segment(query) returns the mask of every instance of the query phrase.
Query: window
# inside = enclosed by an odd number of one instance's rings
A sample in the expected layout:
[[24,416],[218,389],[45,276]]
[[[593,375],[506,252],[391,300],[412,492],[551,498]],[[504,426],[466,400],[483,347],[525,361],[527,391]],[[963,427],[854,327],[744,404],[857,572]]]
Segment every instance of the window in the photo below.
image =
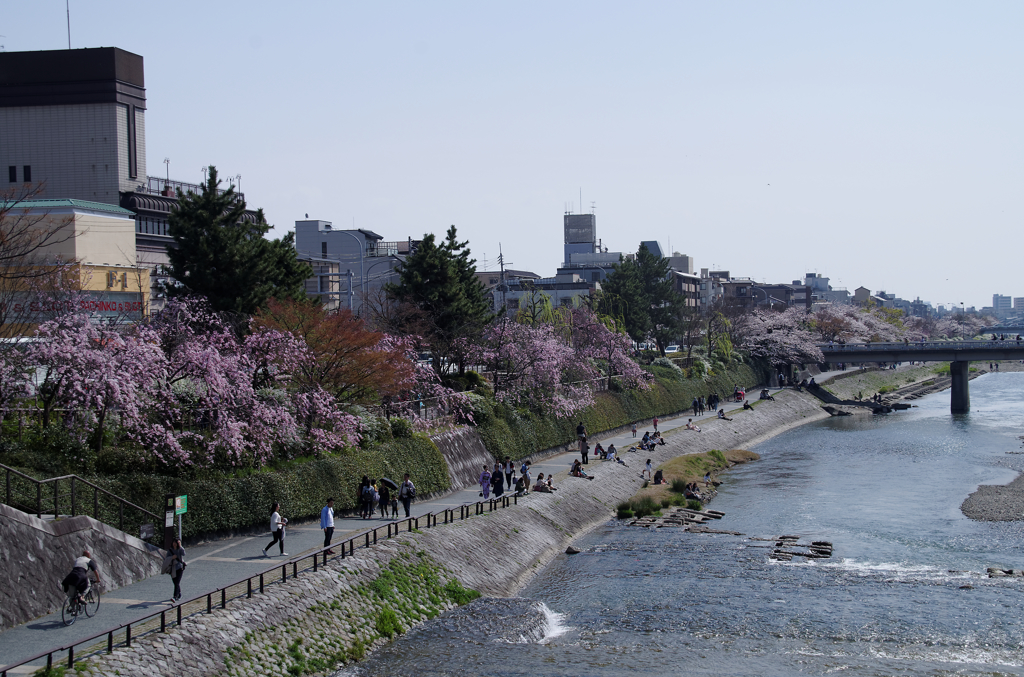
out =
[[31,174],[31,166],[26,164],[23,168],[23,182],[27,183],[32,181]]
[[322,257],[326,258],[328,253],[327,248],[328,247],[327,242],[322,242]]
[[17,183],[17,166],[9,166],[9,183]]

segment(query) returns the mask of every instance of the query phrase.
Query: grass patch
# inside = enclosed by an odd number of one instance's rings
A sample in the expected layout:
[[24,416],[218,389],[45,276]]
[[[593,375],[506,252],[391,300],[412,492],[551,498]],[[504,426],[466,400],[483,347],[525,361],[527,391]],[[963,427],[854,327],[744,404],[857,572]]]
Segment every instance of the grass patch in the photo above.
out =
[[480,597],[480,593],[475,590],[466,588],[456,579],[452,577],[445,585],[443,589],[446,595],[455,603],[461,606],[466,604]]

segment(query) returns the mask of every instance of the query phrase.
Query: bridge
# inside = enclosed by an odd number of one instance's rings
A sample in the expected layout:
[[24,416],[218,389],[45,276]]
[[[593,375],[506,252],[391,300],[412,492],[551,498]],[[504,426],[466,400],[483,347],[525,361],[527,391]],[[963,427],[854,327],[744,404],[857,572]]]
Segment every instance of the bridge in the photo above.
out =
[[970,361],[989,362],[1003,360],[1024,360],[1024,340],[1003,340],[911,342],[875,342],[856,344],[835,344],[819,345],[826,363],[835,364],[844,363],[848,364],[909,361],[950,362],[950,373],[952,378],[951,413],[964,413],[970,411],[969,384],[968,374]]

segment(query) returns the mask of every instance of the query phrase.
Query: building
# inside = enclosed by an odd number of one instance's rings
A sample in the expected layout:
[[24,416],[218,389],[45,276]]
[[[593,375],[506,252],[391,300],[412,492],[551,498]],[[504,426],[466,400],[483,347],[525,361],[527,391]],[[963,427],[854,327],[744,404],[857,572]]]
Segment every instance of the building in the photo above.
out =
[[[151,310],[159,310],[163,304],[162,283],[170,281],[166,273],[167,251],[174,243],[168,232],[168,216],[178,201],[178,192],[200,192],[200,185],[147,175],[146,128],[147,107],[143,57],[112,46],[100,48],[25,52],[0,52],[0,168],[6,168],[9,187],[38,182],[43,186],[39,198],[98,202],[118,206],[130,211],[134,218],[137,264],[149,268]],[[244,218],[255,221],[256,213],[249,210]]]
[[607,248],[602,248],[601,240],[596,237],[596,214],[576,214],[566,213],[563,217],[564,247],[564,257],[562,265],[556,272],[556,277],[576,275],[582,280],[592,283],[599,283],[604,281],[614,268],[623,258],[621,252],[608,252]]
[[992,306],[993,314],[998,318],[1008,317],[1013,312],[1013,299],[1007,295],[994,294]]
[[815,273],[806,273],[803,281],[794,280],[792,285],[808,287],[811,298],[811,304],[837,304],[841,303],[848,304],[852,301],[851,295],[845,287],[834,287],[829,284],[829,278]]
[[725,292],[724,284],[730,280],[730,272],[725,270],[713,271],[702,267],[700,277],[700,305],[703,311],[724,300]]
[[421,241],[408,238],[403,241],[384,241],[383,236],[366,229],[334,229],[331,222],[317,219],[295,221],[295,245],[298,257],[314,267],[314,276],[307,281],[307,291],[322,297],[329,308],[346,307],[358,314],[364,302],[375,294],[381,293],[385,285],[398,279],[397,269],[408,255],[415,252]]
[[553,278],[525,279],[513,279],[496,288],[494,296],[494,313],[501,312],[503,299],[506,314],[513,315],[520,311],[527,312],[539,312],[548,303],[553,307],[570,307],[580,305],[584,300],[600,290],[600,282],[587,282],[579,274],[560,274]]
[[[133,213],[113,204],[71,199],[40,199],[21,202],[8,213],[8,218],[28,218],[32,226],[48,231],[59,229],[53,243],[41,248],[34,264],[40,266],[55,265],[62,261],[73,263],[62,281],[73,291],[84,292],[77,297],[78,309],[100,319],[140,319],[149,313],[149,269],[136,263]],[[32,325],[48,319],[45,308],[35,307],[29,290],[14,287],[2,290],[3,302],[13,305],[2,314],[10,322]]]

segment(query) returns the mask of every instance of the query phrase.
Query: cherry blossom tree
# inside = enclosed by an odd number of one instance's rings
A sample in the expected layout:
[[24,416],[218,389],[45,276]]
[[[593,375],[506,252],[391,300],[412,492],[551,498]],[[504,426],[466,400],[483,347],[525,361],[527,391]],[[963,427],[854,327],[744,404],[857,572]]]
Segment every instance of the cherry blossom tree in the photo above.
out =
[[802,308],[791,307],[781,312],[768,310],[756,309],[739,319],[736,324],[741,325],[742,343],[740,347],[752,357],[765,359],[773,365],[800,363],[817,363],[823,361],[823,355],[817,345],[816,337],[809,329],[809,318]]

